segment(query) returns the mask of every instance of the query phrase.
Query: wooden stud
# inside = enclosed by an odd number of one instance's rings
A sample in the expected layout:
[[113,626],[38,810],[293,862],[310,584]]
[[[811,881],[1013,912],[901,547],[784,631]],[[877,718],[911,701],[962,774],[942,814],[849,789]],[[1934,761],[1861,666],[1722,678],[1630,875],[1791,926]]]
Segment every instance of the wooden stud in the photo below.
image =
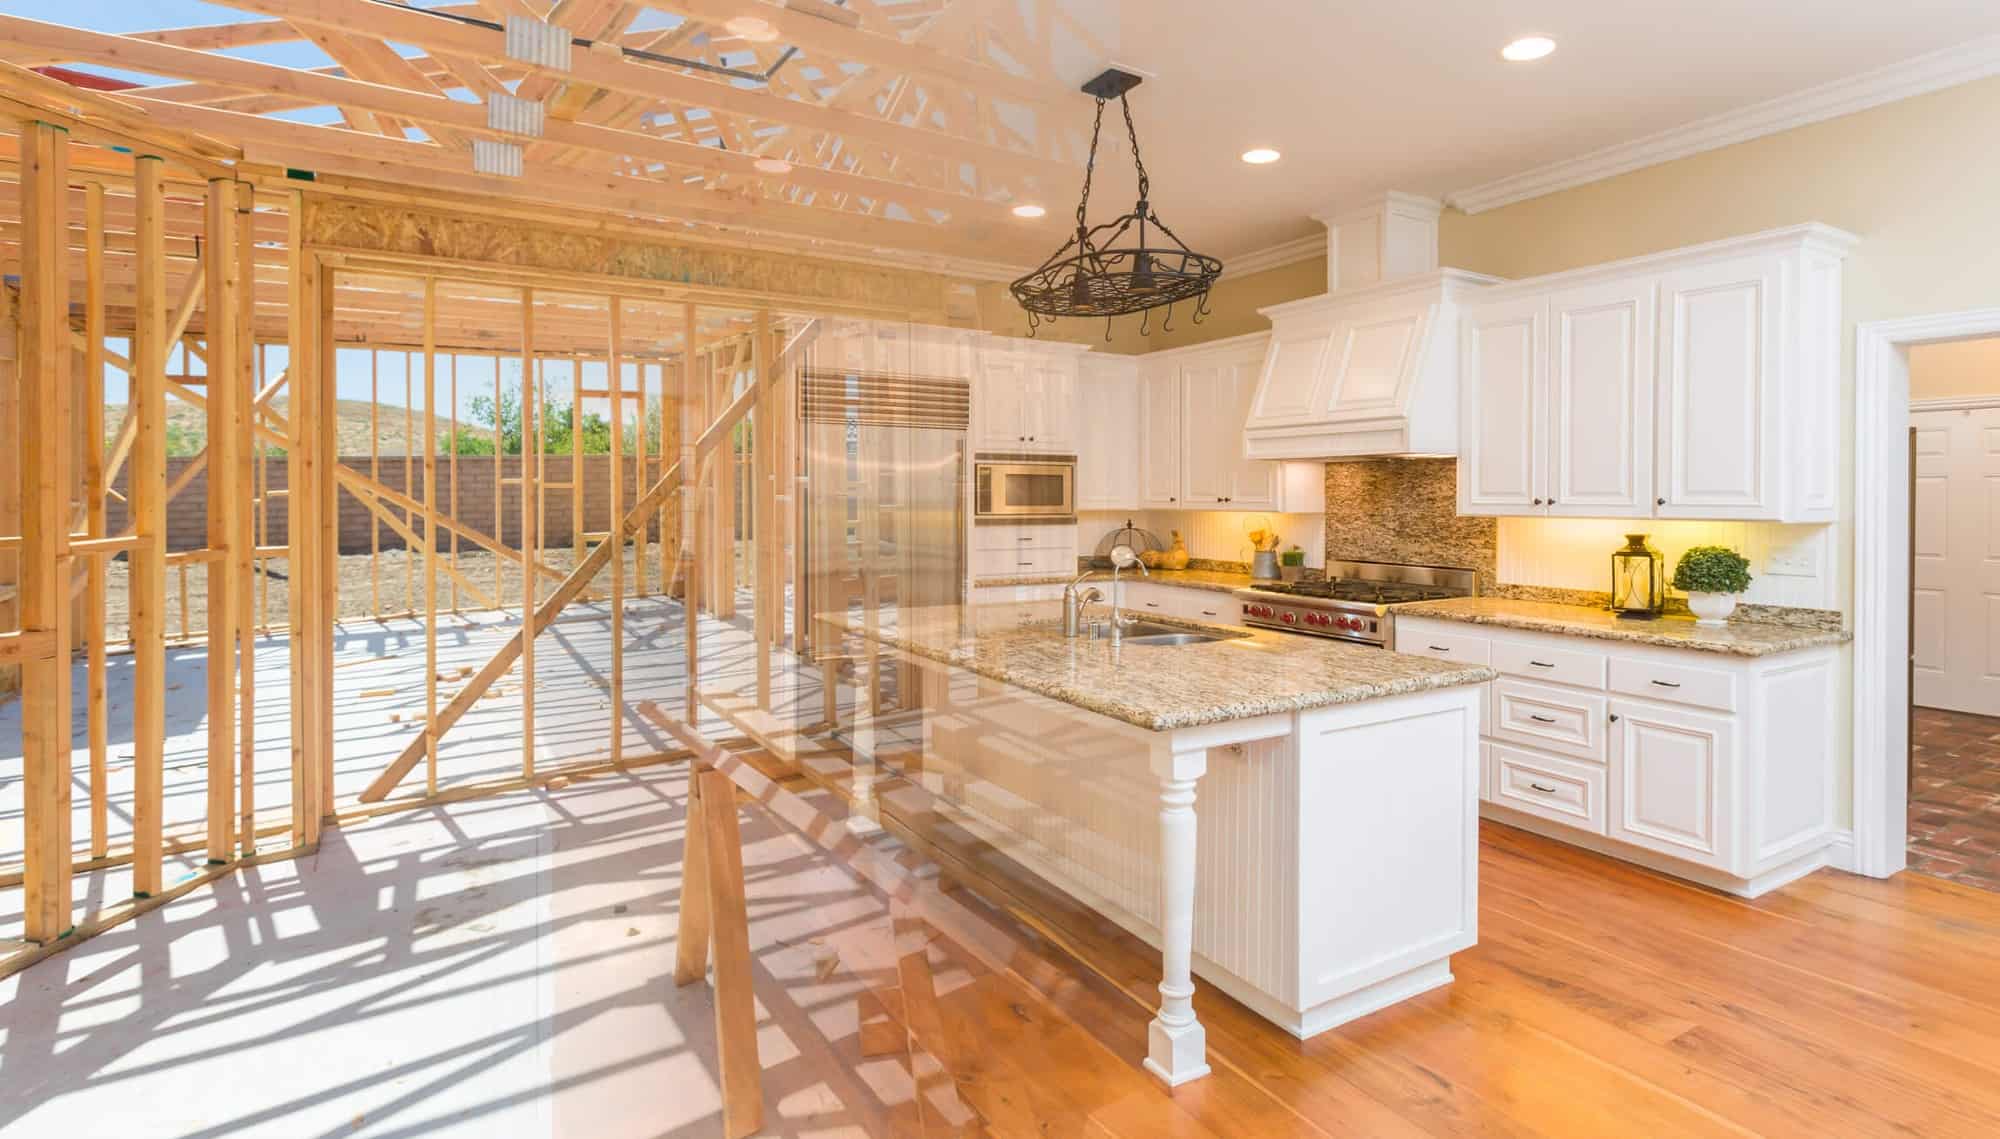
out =
[[699,618],[701,598],[701,580],[697,537],[702,535],[701,463],[696,454],[695,417],[706,402],[697,400],[698,311],[694,303],[683,304],[683,350],[681,356],[679,468],[686,473],[682,483],[679,570],[683,585],[683,610],[685,629],[685,720],[691,725],[698,723]]
[[254,188],[246,182],[230,183],[233,194],[229,223],[234,229],[237,286],[231,303],[219,315],[234,325],[235,360],[228,373],[214,373],[211,360],[212,390],[218,385],[230,389],[234,400],[236,485],[239,504],[234,516],[231,552],[237,675],[237,844],[241,855],[254,854],[256,837],[255,806],[255,705],[256,609],[251,584],[259,566],[256,535],[246,500],[255,485],[255,457],[264,450],[253,431],[259,413],[254,401],[257,385],[253,319],[255,305]]
[[[450,442],[447,454],[447,473],[450,486],[449,513],[455,520],[459,512],[459,428],[457,364],[460,356],[454,352],[450,357],[449,397],[447,406],[450,410]],[[459,534],[454,528],[450,534],[450,555],[452,584],[450,590],[450,609],[456,616],[461,610],[459,578]],[[427,296],[435,308],[434,282]],[[435,321],[433,315],[431,335],[435,340]],[[496,453],[495,460],[496,466],[500,458]]]
[[[85,531],[92,538],[106,537],[106,497],[104,434],[104,353],[105,319],[104,218],[105,192],[103,183],[92,181],[85,190],[85,280],[83,373],[78,387],[84,413]],[[107,753],[108,696],[105,621],[107,570],[104,558],[92,557],[86,567],[85,627],[88,647],[86,697],[88,725],[91,858],[104,858],[108,852]]]
[[751,383],[756,393],[752,443],[752,541],[755,659],[755,690],[758,709],[768,712],[771,708],[773,619],[779,616],[782,592],[774,592],[772,545],[778,529],[775,519],[775,472],[773,461],[777,396],[765,379],[770,360],[770,312],[760,308],[756,313],[751,356]]
[[24,933],[29,942],[46,943],[64,935],[71,927],[71,686],[68,558],[71,423],[70,396],[69,264],[66,250],[68,137],[63,128],[32,120],[21,123],[22,244],[19,355],[21,433],[18,448],[22,493],[19,607],[21,632],[47,638],[23,661],[21,710],[24,781]]
[[[605,540],[611,547],[610,563],[611,709],[610,759],[614,762],[621,760],[624,729],[624,638],[623,615],[625,600],[623,511],[624,423],[622,344],[622,301],[614,295],[609,301],[609,351],[607,361],[607,388],[610,392],[609,517],[610,533]],[[573,439],[581,435],[580,398],[572,423]],[[572,473],[572,482],[582,487],[580,464]]]
[[520,635],[522,750],[523,778],[533,778],[535,758],[535,732],[534,709],[535,677],[534,644],[537,588],[536,563],[539,557],[540,453],[539,389],[534,348],[534,290],[522,289],[522,354],[523,364],[521,408],[522,455],[521,490],[522,621]]
[[313,554],[316,548],[318,504],[314,424],[319,416],[315,345],[307,338],[314,325],[316,302],[303,241],[302,196],[295,191],[287,196],[287,369],[291,394],[287,432],[287,565],[289,576],[287,606],[291,656],[289,674],[292,716],[290,767],[292,791],[290,841],[295,848],[317,844],[321,823],[318,748],[316,735],[318,686],[309,669],[316,664],[312,648],[319,618],[316,602],[318,583]]
[[[371,348],[369,352],[370,364],[369,478],[376,482],[380,481],[379,437],[380,431],[379,348]],[[369,579],[370,583],[370,613],[379,619],[383,612],[381,597],[379,560],[380,552],[380,532],[378,523],[371,518],[370,523]]]
[[208,687],[207,819],[209,860],[224,862],[233,855],[235,798],[236,658],[235,615],[237,530],[242,515],[240,398],[235,376],[238,360],[234,307],[238,299],[240,264],[235,254],[234,191],[232,182],[215,180],[208,184],[205,223],[207,369],[210,381],[207,399],[209,474],[207,501],[209,549],[222,555],[208,564],[206,680]]
[[134,423],[129,485],[135,532],[140,543],[131,556],[128,587],[134,676],[134,720],[133,891],[142,898],[161,891],[165,710],[165,604],[166,496],[157,489],[165,486],[165,375],[167,311],[163,160],[143,155],[135,160],[137,312],[132,344],[131,405],[128,416]]
[[426,792],[433,795],[437,793],[438,739],[435,730],[438,700],[437,677],[437,530],[435,509],[436,483],[436,436],[435,407],[437,387],[436,352],[437,280],[433,277],[424,280],[423,367],[426,382],[423,423],[423,503],[425,508],[423,554],[424,564],[425,664],[426,729],[423,737],[426,744]]
[[[407,493],[414,484],[414,455],[415,449],[413,361],[409,352],[403,352],[404,406],[403,486]],[[417,551],[405,547],[405,573],[404,610],[415,609]],[[432,396],[426,395],[427,404]]]
[[729,1139],[750,1135],[762,1127],[761,1067],[758,1056],[752,963],[750,951],[740,835],[734,785],[728,775],[711,769],[700,774],[703,837],[708,860],[705,876],[709,887],[708,913],[714,961],[718,1051],[722,1079],[724,1130]]
[[681,894],[676,939],[675,984],[680,987],[704,979],[709,964],[710,936],[708,853],[701,802],[703,765],[690,765],[684,812]]

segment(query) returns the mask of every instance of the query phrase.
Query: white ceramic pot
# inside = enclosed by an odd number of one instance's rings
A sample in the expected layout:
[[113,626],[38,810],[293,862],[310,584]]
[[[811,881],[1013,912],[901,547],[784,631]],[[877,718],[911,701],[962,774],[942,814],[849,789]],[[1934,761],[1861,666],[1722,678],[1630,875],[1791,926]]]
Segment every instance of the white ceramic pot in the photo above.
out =
[[1720,626],[1726,624],[1728,618],[1737,606],[1738,595],[1733,593],[1690,591],[1688,595],[1689,608],[1696,617],[1698,626]]

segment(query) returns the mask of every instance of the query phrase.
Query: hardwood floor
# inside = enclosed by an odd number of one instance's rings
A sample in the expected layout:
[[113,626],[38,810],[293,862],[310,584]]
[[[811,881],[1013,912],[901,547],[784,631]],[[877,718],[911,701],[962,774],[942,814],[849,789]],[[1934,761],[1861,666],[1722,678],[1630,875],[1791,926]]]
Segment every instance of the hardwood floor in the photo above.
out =
[[[1865,1135],[1988,1136],[2000,1134],[2000,896],[1916,873],[1883,882],[1826,871],[1756,902],[1721,895],[1493,823],[1482,828],[1480,945],[1454,958],[1454,984],[1301,1043],[1204,985],[1195,1000],[1207,1030],[1214,1076],[1167,1094],[1137,1067],[1159,968],[1156,953],[954,828],[892,782],[883,792],[885,826],[903,842],[906,866],[930,860],[1019,943],[1003,968],[934,929],[911,942],[909,915],[898,918],[898,952],[921,945],[926,974],[959,978],[905,1018],[913,1102],[870,1108],[870,1133],[1133,1136],[1528,1136]],[[852,1036],[832,1043],[833,1064],[869,1064]],[[787,786],[826,805],[831,793],[793,778]]]
[[1909,866],[1913,870],[2000,892],[2000,719],[1928,708],[1917,708],[1914,717],[1911,761],[1914,769],[1909,808]]

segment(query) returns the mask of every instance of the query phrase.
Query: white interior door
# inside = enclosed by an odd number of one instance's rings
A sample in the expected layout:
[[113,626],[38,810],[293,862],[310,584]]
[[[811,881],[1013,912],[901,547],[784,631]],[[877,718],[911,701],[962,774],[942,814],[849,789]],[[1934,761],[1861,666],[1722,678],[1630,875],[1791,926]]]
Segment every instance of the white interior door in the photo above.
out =
[[1915,605],[1911,647],[1915,658],[1913,701],[1922,706],[2000,716],[2000,408],[1978,410],[1917,412],[1911,418],[1917,432],[1912,584]]

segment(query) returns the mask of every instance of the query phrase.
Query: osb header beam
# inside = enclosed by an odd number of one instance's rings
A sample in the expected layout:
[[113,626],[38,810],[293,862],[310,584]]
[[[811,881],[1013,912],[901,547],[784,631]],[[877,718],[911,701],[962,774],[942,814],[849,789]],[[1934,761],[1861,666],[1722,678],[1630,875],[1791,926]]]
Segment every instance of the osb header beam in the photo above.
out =
[[352,267],[386,269],[426,264],[438,269],[483,266],[545,284],[551,275],[607,278],[662,286],[659,296],[749,307],[763,303],[810,312],[868,315],[944,323],[951,278],[917,270],[882,268],[776,252],[610,236],[554,227],[547,223],[464,215],[438,209],[351,200],[309,193],[303,195],[303,235],[309,249]]

